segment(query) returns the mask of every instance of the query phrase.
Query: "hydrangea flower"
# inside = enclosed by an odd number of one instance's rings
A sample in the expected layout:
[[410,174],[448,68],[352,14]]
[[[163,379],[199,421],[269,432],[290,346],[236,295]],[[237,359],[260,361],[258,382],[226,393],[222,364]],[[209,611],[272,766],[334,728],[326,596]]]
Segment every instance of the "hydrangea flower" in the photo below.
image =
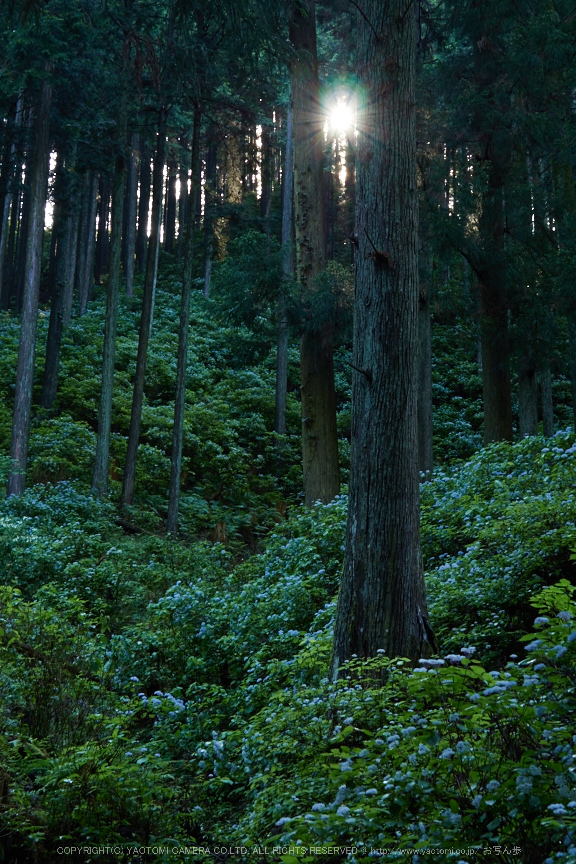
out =
[[488,792],[492,793],[499,789],[501,784],[500,782],[494,779],[494,780],[489,781],[487,785],[486,784],[486,788]]
[[336,811],[337,815],[342,816],[344,817],[348,815],[350,811],[350,808],[345,805],[341,805]]
[[449,748],[445,748],[442,752],[439,757],[441,759],[448,759],[455,755],[455,751],[453,749]]

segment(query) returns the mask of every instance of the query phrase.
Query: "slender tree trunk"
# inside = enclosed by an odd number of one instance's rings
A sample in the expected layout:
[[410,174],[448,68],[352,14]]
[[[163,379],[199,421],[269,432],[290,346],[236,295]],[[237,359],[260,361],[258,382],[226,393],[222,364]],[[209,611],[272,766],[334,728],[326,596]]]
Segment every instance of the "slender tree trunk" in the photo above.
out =
[[51,303],[48,333],[46,347],[44,372],[40,406],[47,410],[51,410],[56,396],[58,380],[61,340],[63,326],[70,323],[75,270],[78,220],[78,197],[76,189],[75,162],[75,153],[71,153],[66,162],[66,175],[62,190],[61,221],[57,247],[56,269]]
[[100,177],[99,188],[98,227],[98,233],[96,243],[96,255],[94,277],[96,283],[100,284],[103,276],[107,269],[109,244],[108,223],[108,218],[110,203],[110,182],[108,177],[104,175]]
[[[194,215],[193,208],[189,206],[187,224],[185,234],[185,257],[182,287],[177,366],[177,375],[171,461],[171,470],[167,527],[168,532],[176,535],[178,528],[181,471],[184,427],[184,417],[190,310],[190,303],[192,280],[194,233]],[[192,194],[199,180],[200,133],[201,109],[197,106],[194,112],[194,117],[191,164]],[[181,223],[180,228],[181,235],[185,230]]]
[[176,230],[177,188],[177,174],[178,166],[172,153],[168,160],[167,194],[166,199],[166,228],[164,248],[167,253],[173,254],[174,252]]
[[144,282],[142,311],[140,323],[136,370],[133,392],[132,406],[122,493],[122,504],[132,504],[134,499],[135,471],[140,432],[147,353],[151,327],[156,265],[160,231],[163,191],[163,173],[165,153],[167,111],[163,106],[159,113],[158,137],[154,167],[151,231],[148,246],[146,270]]
[[[112,187],[110,262],[107,287],[105,327],[104,336],[102,374],[95,459],[92,486],[93,493],[101,497],[108,494],[109,455],[112,415],[114,372],[121,258],[121,244],[126,166],[126,156],[125,151],[128,119],[127,102],[127,70],[128,56],[123,56],[117,126],[117,152]],[[100,222],[99,235],[104,227]]]
[[359,20],[359,79],[365,102],[360,113],[357,165],[357,213],[358,245],[354,329],[351,474],[345,561],[337,609],[331,671],[335,680],[344,662],[354,655],[373,658],[380,649],[389,657],[403,656],[415,661],[428,652],[433,637],[428,621],[419,536],[419,483],[417,465],[417,359],[418,313],[414,14],[406,14],[405,0],[364,0]]
[[[282,205],[282,227],[281,231],[282,253],[282,267],[284,280],[289,280],[293,278],[294,265],[292,240],[293,218],[293,136],[292,111],[289,106],[287,114],[286,145],[284,179]],[[282,435],[286,434],[286,415],[288,364],[288,328],[286,299],[282,289],[278,297],[278,323],[276,379],[275,416],[275,431]]]
[[[41,273],[43,236],[50,149],[50,113],[52,97],[52,85],[46,76],[42,82],[36,122],[36,139],[31,176],[30,201],[30,212],[27,241],[25,274],[13,415],[10,457],[11,467],[7,490],[8,495],[18,495],[24,492],[30,425],[40,279]],[[46,73],[50,75],[51,69],[47,63]]]
[[138,226],[136,244],[136,262],[140,273],[144,272],[146,264],[147,234],[149,213],[150,197],[151,174],[150,161],[150,144],[141,137],[140,187],[140,196],[138,210]]
[[126,281],[126,295],[132,298],[134,291],[135,252],[136,240],[137,193],[138,175],[138,145],[139,137],[136,133],[132,133],[130,146],[131,150],[127,180],[126,236],[125,241],[125,261],[124,266]]
[[8,237],[8,246],[5,261],[5,270],[4,277],[6,304],[6,308],[10,307],[11,298],[15,295],[15,270],[17,243],[17,238],[19,218],[22,192],[20,188],[20,182],[19,180],[12,198],[10,221],[10,227]]
[[[303,292],[313,292],[315,279],[325,266],[325,225],[323,179],[323,125],[320,111],[315,19],[315,3],[311,0],[307,12],[300,7],[294,7],[290,24],[290,39],[298,56],[291,61],[290,76],[294,131],[294,207],[296,252],[296,275]],[[339,492],[339,470],[333,359],[330,325],[326,324],[318,330],[305,332],[301,340],[301,381],[303,460],[303,479],[305,502],[308,506],[318,500],[328,504]]]
[[[21,204],[21,215],[18,227],[18,240],[15,264],[15,303],[17,312],[20,313],[23,307],[23,299],[25,288],[25,284],[27,261],[27,254],[31,204],[31,195],[30,191],[31,183],[31,169],[26,168],[24,183],[21,192],[22,203]],[[28,148],[27,157],[30,152],[30,148]]]
[[[187,230],[189,197],[188,188],[188,168],[185,159],[180,166],[179,170],[180,190],[178,204],[178,234],[177,255],[179,260],[182,254],[185,235]],[[188,150],[188,140],[183,136],[181,136],[180,143],[186,154]]]
[[95,259],[96,231],[97,196],[98,188],[98,177],[89,171],[89,196],[86,247],[85,262],[84,273],[82,277],[82,290],[89,302],[93,299]]

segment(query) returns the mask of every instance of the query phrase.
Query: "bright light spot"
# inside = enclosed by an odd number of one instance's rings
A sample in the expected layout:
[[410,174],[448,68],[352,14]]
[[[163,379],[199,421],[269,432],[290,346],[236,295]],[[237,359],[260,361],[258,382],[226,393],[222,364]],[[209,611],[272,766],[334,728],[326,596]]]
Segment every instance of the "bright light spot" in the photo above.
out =
[[332,107],[329,114],[330,128],[340,135],[353,130],[355,122],[354,112],[351,105],[346,99],[340,98]]

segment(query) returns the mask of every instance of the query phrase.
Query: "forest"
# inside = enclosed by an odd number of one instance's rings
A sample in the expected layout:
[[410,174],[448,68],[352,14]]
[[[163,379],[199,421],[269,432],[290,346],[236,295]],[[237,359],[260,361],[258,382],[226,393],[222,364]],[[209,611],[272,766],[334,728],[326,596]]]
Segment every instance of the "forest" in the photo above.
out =
[[576,864],[576,7],[564,0],[2,0],[0,15],[0,863],[17,864],[173,862],[261,864],[368,863],[380,860]]

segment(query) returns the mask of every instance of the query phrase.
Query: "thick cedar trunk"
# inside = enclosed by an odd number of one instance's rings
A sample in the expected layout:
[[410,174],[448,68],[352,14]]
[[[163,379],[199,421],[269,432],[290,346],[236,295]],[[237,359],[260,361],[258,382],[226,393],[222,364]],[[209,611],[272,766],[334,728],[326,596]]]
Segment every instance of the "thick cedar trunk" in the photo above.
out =
[[147,234],[149,212],[151,179],[150,156],[150,145],[141,138],[140,188],[140,195],[138,209],[138,226],[136,244],[136,262],[140,273],[144,272],[146,264]]
[[[177,365],[177,375],[171,461],[167,531],[175,535],[178,530],[178,523],[184,423],[186,380],[192,278],[194,235],[194,212],[190,206],[185,233],[184,226],[180,222],[180,235],[185,234],[184,247],[185,259],[182,286]],[[194,112],[194,117],[191,164],[192,194],[199,180],[200,130],[201,118],[201,109],[197,106]]]
[[[294,137],[294,209],[296,252],[296,275],[303,292],[313,292],[315,278],[325,267],[325,224],[323,182],[323,118],[320,110],[314,2],[309,2],[307,11],[300,7],[294,8],[290,23],[290,38],[297,55],[291,62],[290,75]],[[330,325],[326,324],[319,329],[305,332],[301,341],[301,387],[302,409],[303,475],[305,504],[311,505],[318,500],[328,504],[339,492],[339,470],[333,359]]]
[[[126,166],[126,157],[125,150],[127,131],[127,68],[128,57],[124,54],[121,75],[117,127],[117,152],[112,187],[111,235],[110,242],[110,263],[107,286],[105,327],[104,336],[102,374],[94,471],[92,481],[92,491],[99,496],[105,496],[108,491],[109,455],[112,415],[114,372],[121,258],[121,244]],[[100,223],[99,236],[104,227]]]
[[167,111],[162,107],[159,115],[157,147],[154,164],[152,212],[151,229],[148,246],[146,269],[143,291],[143,298],[132,405],[122,492],[122,504],[132,504],[134,499],[135,471],[140,432],[147,353],[151,327],[162,206],[163,188],[163,173],[166,135]]
[[172,153],[168,160],[167,194],[166,201],[166,227],[164,248],[167,253],[173,254],[175,250],[176,222],[177,198],[177,180],[178,166]]
[[[293,278],[294,267],[292,241],[293,213],[293,167],[292,112],[289,106],[287,114],[285,165],[282,204],[282,227],[281,232],[283,277],[287,280]],[[286,299],[282,290],[278,298],[278,324],[276,378],[275,405],[275,431],[279,434],[286,434],[287,377],[288,371],[288,329]]]
[[130,156],[128,168],[126,190],[126,210],[124,256],[124,268],[126,283],[126,295],[132,298],[134,291],[135,253],[136,239],[137,197],[138,173],[138,147],[139,137],[137,133],[132,133],[130,144]]
[[538,402],[536,368],[535,358],[529,347],[519,359],[518,374],[518,400],[519,432],[521,440],[527,436],[535,436],[538,432]]
[[359,17],[359,77],[365,102],[360,113],[357,164],[357,218],[358,240],[354,326],[351,475],[345,561],[336,616],[331,675],[335,679],[350,656],[372,657],[381,649],[389,657],[403,656],[415,661],[429,650],[433,637],[428,623],[419,534],[419,490],[416,425],[418,309],[417,253],[417,186],[416,182],[414,16],[406,13],[406,0],[364,0],[363,17]]
[[26,254],[26,263],[22,302],[22,311],[13,413],[10,459],[11,467],[7,490],[8,495],[20,494],[24,491],[30,426],[40,278],[41,274],[43,236],[50,149],[50,112],[52,96],[52,85],[46,77],[42,83],[37,114],[35,151],[32,166],[30,196],[30,210]]
[[417,409],[418,447],[418,470],[430,476],[433,470],[433,421],[432,398],[432,351],[431,328],[431,308],[427,285],[424,291],[420,291],[420,297],[418,317],[418,367],[417,371],[418,381]]

